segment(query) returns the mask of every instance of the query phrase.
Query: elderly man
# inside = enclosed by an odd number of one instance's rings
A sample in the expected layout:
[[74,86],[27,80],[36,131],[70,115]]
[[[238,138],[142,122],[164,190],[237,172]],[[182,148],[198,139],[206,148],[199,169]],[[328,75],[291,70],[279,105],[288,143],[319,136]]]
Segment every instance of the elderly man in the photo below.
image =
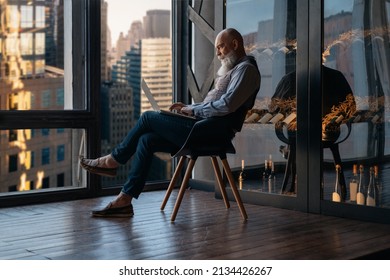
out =
[[127,180],[118,196],[103,209],[91,212],[93,216],[106,217],[131,217],[135,214],[131,203],[133,198],[138,198],[143,189],[154,152],[174,153],[183,145],[189,133],[196,122],[201,119],[213,117],[225,117],[229,128],[233,134],[241,129],[243,120],[237,118],[242,118],[238,112],[246,111],[252,107],[257,93],[260,87],[260,74],[255,60],[251,57],[246,55],[242,36],[237,30],[230,28],[222,31],[217,36],[215,42],[216,54],[222,65],[218,72],[222,79],[216,84],[217,90],[212,90],[202,103],[187,105],[180,103],[174,103],[169,110],[176,110],[183,114],[196,116],[196,119],[184,118],[177,116],[166,115],[153,111],[144,112],[134,128],[130,130],[128,134],[119,145],[114,148],[111,154],[97,159],[86,159],[81,156],[80,165],[89,172],[105,176],[116,176],[116,170],[120,164],[124,164],[133,156],[133,162]]

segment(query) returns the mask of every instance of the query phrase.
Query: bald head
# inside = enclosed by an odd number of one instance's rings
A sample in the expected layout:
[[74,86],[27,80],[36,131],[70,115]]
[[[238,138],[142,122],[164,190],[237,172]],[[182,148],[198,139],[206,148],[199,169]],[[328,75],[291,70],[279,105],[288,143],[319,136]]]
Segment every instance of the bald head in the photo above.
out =
[[244,44],[242,36],[236,29],[232,28],[229,28],[222,30],[217,36],[215,41],[216,53],[219,58],[221,54],[223,57],[231,51],[233,51],[236,57],[240,58],[246,55],[244,47]]
[[239,44],[243,47],[243,40],[242,36],[236,29],[232,28],[228,28],[223,30],[218,34],[228,37],[227,38],[227,39],[232,40],[237,40]]

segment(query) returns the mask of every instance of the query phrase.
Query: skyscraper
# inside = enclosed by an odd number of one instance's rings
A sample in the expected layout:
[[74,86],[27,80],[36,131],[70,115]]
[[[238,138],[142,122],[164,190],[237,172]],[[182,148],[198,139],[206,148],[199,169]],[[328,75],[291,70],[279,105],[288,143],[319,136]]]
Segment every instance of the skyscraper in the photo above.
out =
[[[63,1],[32,1],[11,0],[0,2],[0,110],[64,110],[64,57],[63,46],[64,42]],[[71,169],[72,129],[49,129],[43,128],[41,129],[20,129],[0,130],[0,192],[17,191],[25,191],[35,189],[71,185],[72,175]]]
[[144,37],[145,39],[154,38],[170,38],[170,29],[171,31],[170,24],[170,11],[168,10],[149,10],[146,15],[143,19],[144,27]]
[[[171,42],[170,38],[155,38],[151,39],[143,39],[141,46],[141,76],[148,85],[154,97],[161,109],[168,109],[172,103],[172,61]],[[151,105],[145,95],[141,93],[141,113],[151,109]]]

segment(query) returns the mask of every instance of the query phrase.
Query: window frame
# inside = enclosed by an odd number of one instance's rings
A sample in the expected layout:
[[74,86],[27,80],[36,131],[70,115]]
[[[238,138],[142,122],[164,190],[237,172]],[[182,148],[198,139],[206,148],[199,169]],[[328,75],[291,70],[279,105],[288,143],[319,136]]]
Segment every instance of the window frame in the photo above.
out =
[[[0,123],[0,129],[6,130],[27,129],[40,129],[44,128],[51,129],[84,129],[86,137],[85,142],[85,153],[92,157],[97,156],[100,152],[100,127],[96,125],[99,119],[99,102],[100,82],[100,71],[100,0],[82,0],[78,1],[72,1],[72,22],[74,26],[85,25],[84,32],[74,31],[72,43],[73,49],[82,50],[74,53],[71,60],[81,62],[85,65],[83,69],[74,69],[73,74],[73,84],[79,85],[81,84],[84,91],[82,103],[85,102],[85,109],[63,110],[27,110],[23,111],[13,110],[1,110],[2,121]],[[41,202],[46,202],[79,198],[94,196],[102,192],[100,179],[98,176],[87,174],[86,186],[81,187],[67,186],[67,188],[55,189],[42,192],[12,192],[0,194],[0,204],[4,207]],[[80,42],[85,42],[85,47],[80,48]],[[22,194],[24,200],[19,200]],[[52,154],[57,151],[51,149]]]

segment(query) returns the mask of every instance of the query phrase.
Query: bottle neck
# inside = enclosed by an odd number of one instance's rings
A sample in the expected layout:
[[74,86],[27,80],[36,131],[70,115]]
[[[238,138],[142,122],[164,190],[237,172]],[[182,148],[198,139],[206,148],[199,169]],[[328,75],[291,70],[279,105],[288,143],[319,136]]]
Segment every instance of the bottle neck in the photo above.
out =
[[369,185],[369,186],[373,186],[374,180],[374,176],[373,172],[370,172]]

